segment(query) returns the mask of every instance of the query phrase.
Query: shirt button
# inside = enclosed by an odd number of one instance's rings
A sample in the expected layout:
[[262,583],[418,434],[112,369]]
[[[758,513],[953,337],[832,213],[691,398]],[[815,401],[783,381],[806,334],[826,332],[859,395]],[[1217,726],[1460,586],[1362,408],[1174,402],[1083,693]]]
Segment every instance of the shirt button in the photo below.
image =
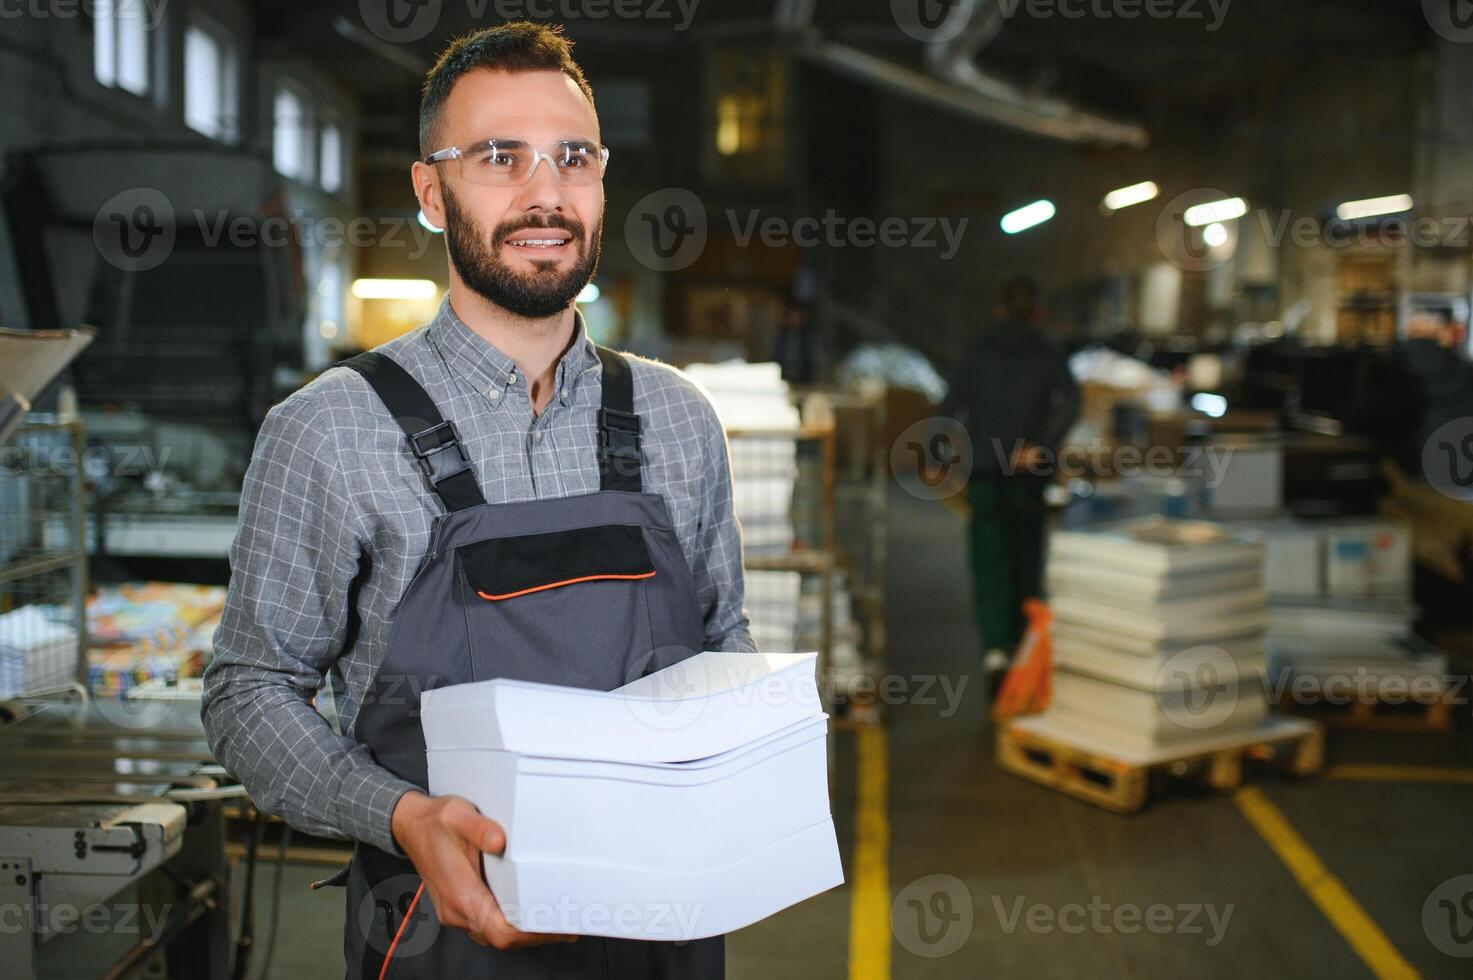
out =
[[501,392],[498,388],[492,387],[487,391],[487,395],[490,399],[495,400],[499,399]]
[[541,430],[537,430],[534,434],[534,441],[541,441],[543,432]]
[[515,385],[517,380],[517,376],[514,370],[508,374],[507,381],[507,385]]
[[567,388],[563,388],[560,394],[562,399],[566,403],[569,397],[569,392]]

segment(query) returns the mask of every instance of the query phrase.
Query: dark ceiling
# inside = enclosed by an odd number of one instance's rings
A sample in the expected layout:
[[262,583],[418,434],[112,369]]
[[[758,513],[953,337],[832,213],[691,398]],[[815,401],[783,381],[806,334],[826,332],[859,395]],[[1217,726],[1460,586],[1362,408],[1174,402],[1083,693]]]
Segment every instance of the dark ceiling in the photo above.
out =
[[[1230,0],[1215,30],[1212,0],[1163,0],[1181,15],[1169,18],[1030,16],[1027,11],[1041,0],[1011,0],[1015,12],[981,56],[992,69],[1094,108],[1149,121],[1178,112],[1220,112],[1229,106],[1260,103],[1291,82],[1297,70],[1325,60],[1353,67],[1355,60],[1411,53],[1432,39],[1419,0]],[[341,0],[309,4],[293,0],[261,0],[256,4],[259,32],[267,53],[284,49],[307,57],[361,95],[368,125],[400,128],[412,121],[422,71],[451,37],[502,21],[497,11],[587,11],[587,15],[560,18],[591,78],[637,75],[644,59],[678,56],[709,40],[760,41],[776,39],[775,14],[781,0],[698,0],[688,29],[674,29],[681,0]],[[813,0],[813,28],[825,36],[913,66],[919,66],[923,46],[898,28],[887,0]],[[391,3],[406,15],[422,7],[439,10],[423,38],[391,45],[365,28],[365,19]],[[1093,3],[1115,10],[1122,0],[1043,0],[1043,9],[1089,9]],[[613,18],[606,11],[631,4],[648,14],[638,18]]]

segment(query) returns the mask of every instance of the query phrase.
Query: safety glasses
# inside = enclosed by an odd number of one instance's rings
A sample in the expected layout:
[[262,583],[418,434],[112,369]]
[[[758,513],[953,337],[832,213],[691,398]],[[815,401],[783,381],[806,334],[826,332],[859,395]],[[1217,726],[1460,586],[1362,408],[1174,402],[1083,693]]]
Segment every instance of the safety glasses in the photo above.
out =
[[559,183],[566,185],[586,185],[602,180],[610,154],[609,148],[590,141],[570,140],[536,143],[514,139],[491,138],[463,146],[441,149],[423,158],[426,164],[444,163],[457,165],[462,179],[472,183],[496,186],[514,186],[529,182],[540,161],[546,160]]

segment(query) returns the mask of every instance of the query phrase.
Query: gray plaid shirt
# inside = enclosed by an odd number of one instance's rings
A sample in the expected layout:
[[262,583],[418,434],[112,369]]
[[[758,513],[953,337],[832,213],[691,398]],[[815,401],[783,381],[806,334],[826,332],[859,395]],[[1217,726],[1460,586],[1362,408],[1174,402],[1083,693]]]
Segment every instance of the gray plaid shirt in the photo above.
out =
[[[217,759],[244,783],[257,805],[309,833],[360,840],[398,854],[391,832],[391,810],[411,785],[378,766],[352,735],[357,710],[386,652],[394,612],[427,549],[432,521],[444,508],[415,467],[402,432],[365,380],[351,369],[333,368],[273,408],[262,425],[244,482],[227,602],[205,678],[203,719]],[[589,494],[600,489],[595,445],[602,367],[579,313],[574,342],[556,366],[554,396],[538,418],[532,414],[528,385],[511,358],[473,333],[445,300],[433,322],[380,348],[413,374],[458,429],[486,499],[493,503]],[[706,395],[670,366],[631,356],[636,411],[642,418],[644,488],[664,497],[703,608],[706,650],[755,650],[744,609],[740,530],[734,514],[725,434]],[[312,703],[328,674],[336,674],[338,732]]]

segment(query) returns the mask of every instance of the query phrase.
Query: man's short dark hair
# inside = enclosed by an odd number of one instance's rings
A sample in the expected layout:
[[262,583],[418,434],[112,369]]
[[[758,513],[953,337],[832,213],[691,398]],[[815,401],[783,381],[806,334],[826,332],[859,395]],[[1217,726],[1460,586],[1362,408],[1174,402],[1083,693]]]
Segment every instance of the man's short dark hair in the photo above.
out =
[[441,148],[432,144],[437,140],[437,127],[442,109],[455,83],[467,72],[478,69],[504,71],[515,73],[546,70],[561,71],[573,79],[592,105],[594,101],[593,91],[571,54],[572,43],[562,34],[561,29],[526,21],[516,21],[472,33],[454,40],[440,55],[426,77],[422,92],[419,114],[420,156],[425,156]]

